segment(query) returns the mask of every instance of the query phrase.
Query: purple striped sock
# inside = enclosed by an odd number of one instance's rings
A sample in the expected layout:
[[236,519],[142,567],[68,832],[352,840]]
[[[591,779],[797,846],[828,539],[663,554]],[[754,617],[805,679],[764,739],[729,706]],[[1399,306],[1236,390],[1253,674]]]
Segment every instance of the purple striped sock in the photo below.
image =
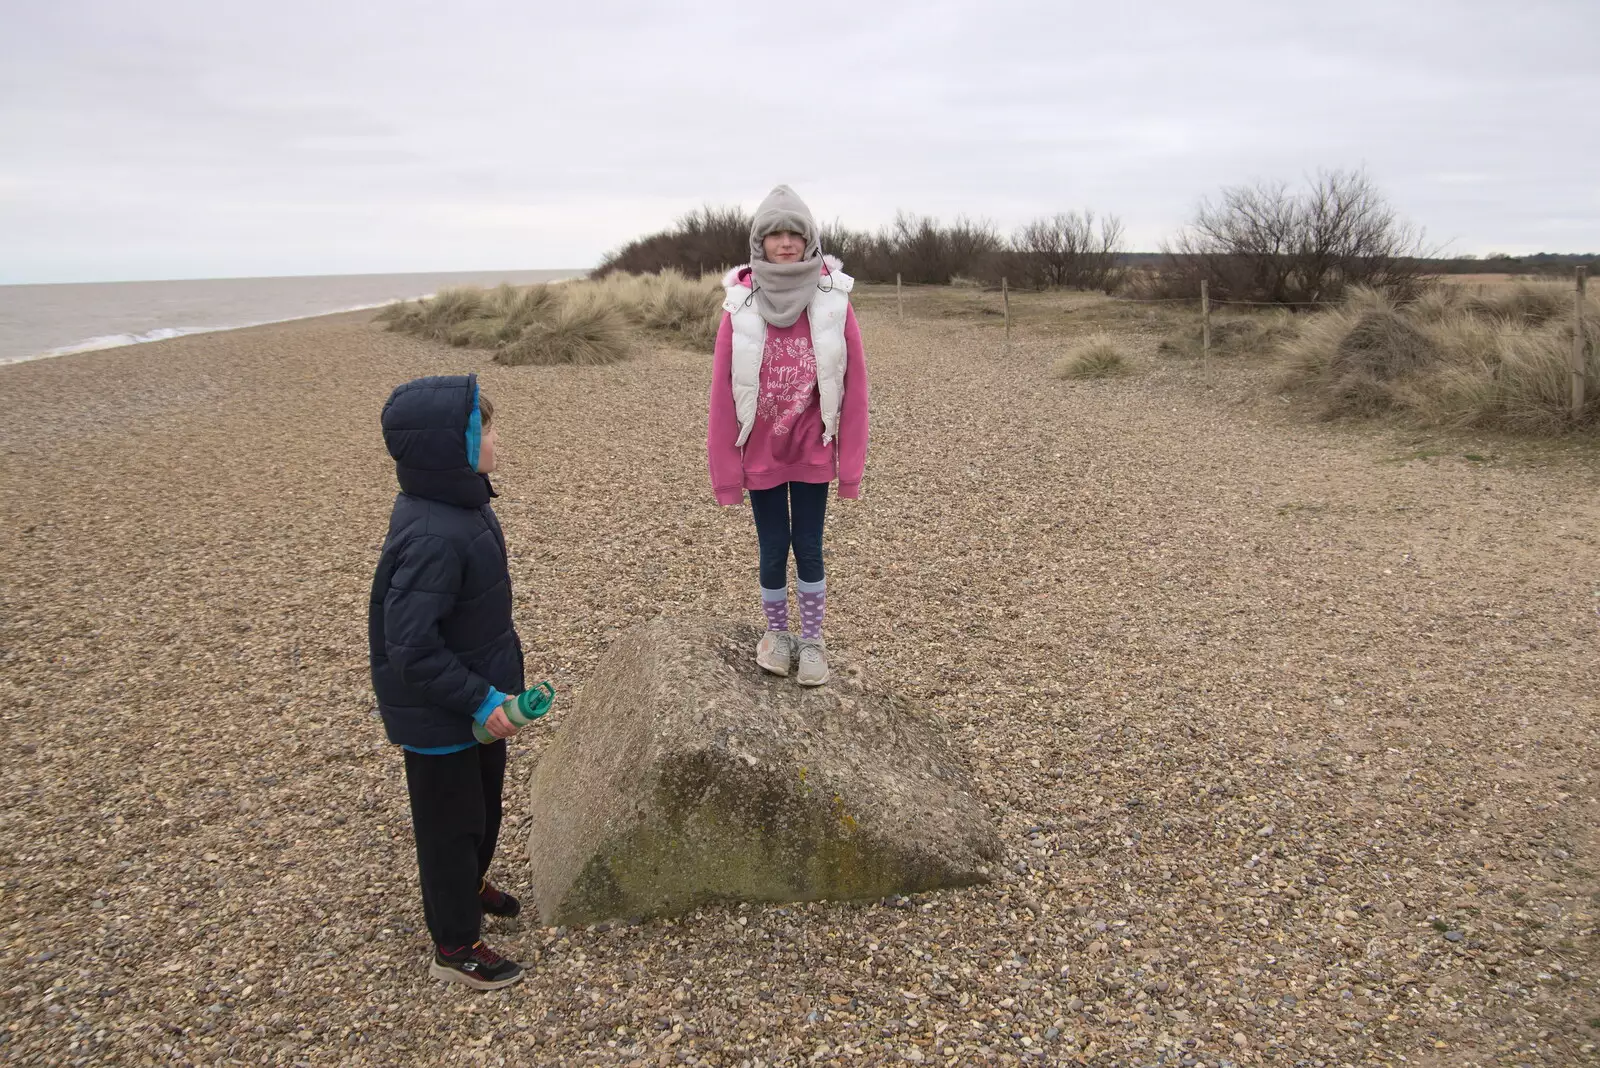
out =
[[825,609],[825,581],[819,581],[815,584],[800,582],[798,596],[802,624],[801,637],[805,639],[821,639]]
[[771,591],[762,588],[762,606],[766,616],[768,629],[774,631],[788,631],[788,598],[787,589]]

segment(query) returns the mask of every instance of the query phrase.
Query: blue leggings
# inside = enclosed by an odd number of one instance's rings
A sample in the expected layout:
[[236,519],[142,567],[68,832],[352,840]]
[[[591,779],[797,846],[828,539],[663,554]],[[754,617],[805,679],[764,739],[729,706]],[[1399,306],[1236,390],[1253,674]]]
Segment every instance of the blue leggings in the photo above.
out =
[[763,589],[776,590],[786,588],[788,556],[792,545],[799,580],[809,583],[820,582],[824,577],[822,539],[829,483],[789,482],[770,489],[748,491],[757,531],[760,555],[760,583]]

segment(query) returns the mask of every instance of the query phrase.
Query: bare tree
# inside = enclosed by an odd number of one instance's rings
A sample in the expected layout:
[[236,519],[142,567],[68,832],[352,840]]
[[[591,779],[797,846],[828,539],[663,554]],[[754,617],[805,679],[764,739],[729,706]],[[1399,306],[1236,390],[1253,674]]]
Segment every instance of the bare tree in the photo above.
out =
[[703,272],[717,272],[749,259],[748,245],[751,216],[738,207],[705,205],[680,217],[672,228],[638,238],[607,254],[591,276],[602,277],[613,272],[653,273],[668,268],[676,268],[696,278]]
[[989,261],[1004,244],[989,221],[959,217],[949,226],[942,226],[937,219],[901,212],[879,237],[890,270],[901,274],[907,283],[947,284],[958,275],[977,275],[985,272]]
[[[839,255],[852,275],[862,281],[892,282],[898,272],[907,283],[948,284],[956,275],[998,279],[997,258],[1006,245],[989,221],[959,217],[947,225],[934,218],[901,212],[892,224],[874,233],[849,229],[837,221],[821,228],[820,239],[824,251]],[[707,206],[682,215],[670,229],[642,236],[607,254],[593,274],[597,278],[616,271],[647,273],[673,267],[697,277],[701,272],[715,272],[748,260],[751,216],[737,207]]]
[[819,238],[823,252],[838,257],[849,274],[863,281],[883,281],[885,274],[891,282],[894,272],[882,235],[863,230],[854,230],[836,220],[820,228]]
[[1403,297],[1415,291],[1423,272],[1422,233],[1401,218],[1362,171],[1320,171],[1307,191],[1295,194],[1283,182],[1224,188],[1218,202],[1203,201],[1189,227],[1165,245],[1162,290],[1185,295],[1197,294],[1201,278],[1208,281],[1214,298],[1295,305],[1338,299],[1349,285],[1363,285],[1386,289]]
[[1105,216],[1096,228],[1094,212],[1085,210],[1036,219],[1021,227],[1012,238],[1011,248],[1020,273],[1019,282],[1037,288],[1114,289],[1117,277],[1117,257],[1123,243],[1124,227],[1116,216]]

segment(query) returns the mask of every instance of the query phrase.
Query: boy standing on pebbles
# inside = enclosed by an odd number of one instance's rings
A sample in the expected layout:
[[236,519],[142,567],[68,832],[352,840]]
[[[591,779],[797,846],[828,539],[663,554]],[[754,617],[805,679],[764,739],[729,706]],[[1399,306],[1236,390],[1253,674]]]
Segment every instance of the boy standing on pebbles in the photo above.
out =
[[[435,946],[430,975],[481,990],[502,988],[521,979],[523,969],[479,940],[483,912],[511,918],[521,912],[518,900],[486,881],[500,828],[507,739],[518,730],[502,705],[524,688],[523,651],[512,621],[510,580],[504,536],[489,502],[496,495],[487,477],[495,469],[497,440],[491,403],[479,393],[476,375],[425,377],[396,387],[382,411],[382,429],[400,486],[368,603],[372,681],[388,740],[403,747],[426,923]],[[474,737],[475,723],[496,740],[482,745]]]
[[[726,301],[714,353],[707,446],[712,487],[719,505],[737,505],[748,490],[757,531],[761,600],[767,627],[754,652],[757,665],[769,672],[785,676],[797,658],[796,682],[805,686],[821,686],[830,679],[822,636],[826,594],[822,541],[829,486],[837,478],[840,498],[858,498],[865,463],[868,429],[868,384],[862,340],[848,295],[853,283],[836,258],[821,254],[817,225],[807,205],[787,186],[777,186],[757,208],[750,235],[751,264],[731,270],[724,279]],[[787,572],[791,546],[795,560],[801,627],[798,643],[789,630]]]

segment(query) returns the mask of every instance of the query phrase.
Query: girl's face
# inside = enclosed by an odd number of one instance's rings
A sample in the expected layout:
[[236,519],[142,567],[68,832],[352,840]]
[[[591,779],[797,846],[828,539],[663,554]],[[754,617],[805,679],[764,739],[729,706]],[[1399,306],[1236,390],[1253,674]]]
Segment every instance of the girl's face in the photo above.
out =
[[790,231],[778,231],[766,236],[763,240],[763,252],[767,262],[778,263],[787,263],[798,262],[804,253],[805,240],[803,235]]

